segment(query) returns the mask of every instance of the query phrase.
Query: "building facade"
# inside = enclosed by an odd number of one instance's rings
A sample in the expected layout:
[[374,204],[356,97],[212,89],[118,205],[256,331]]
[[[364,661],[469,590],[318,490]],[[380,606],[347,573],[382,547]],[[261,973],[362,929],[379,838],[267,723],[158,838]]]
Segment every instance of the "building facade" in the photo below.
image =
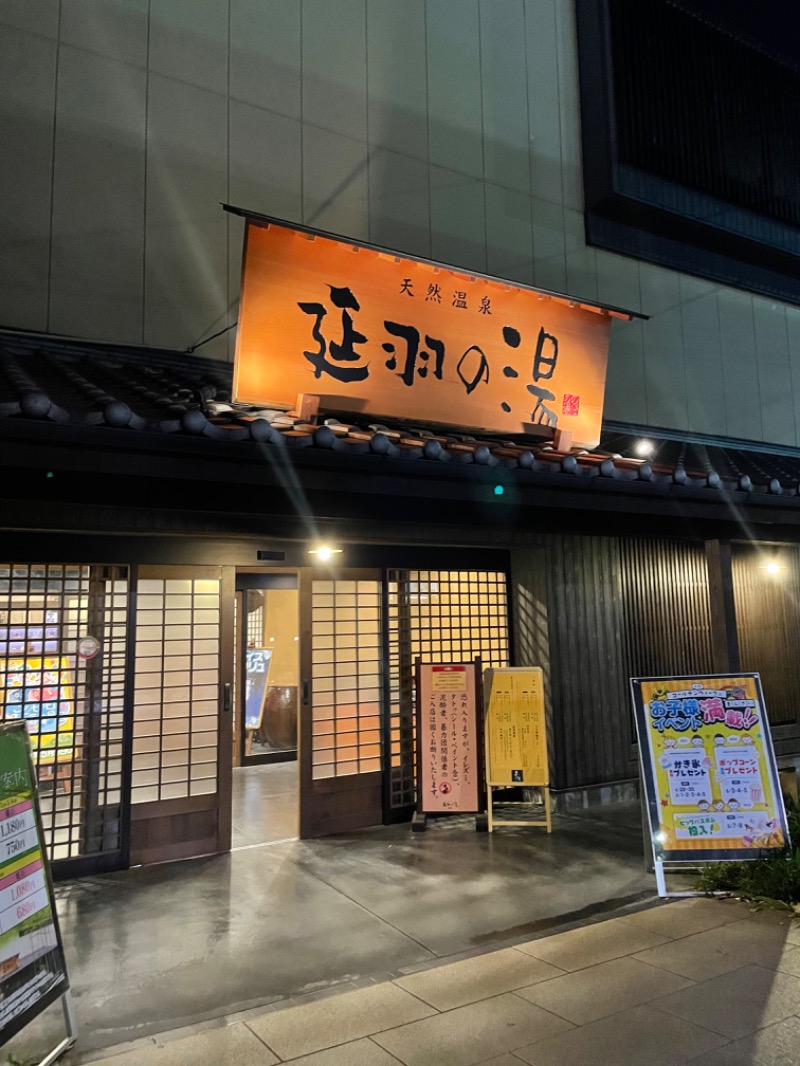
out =
[[[553,786],[576,803],[631,790],[639,773],[627,682],[630,676],[757,669],[762,675],[779,755],[788,767],[800,751],[799,684],[792,671],[798,637],[800,429],[793,384],[800,371],[800,311],[783,299],[749,291],[745,266],[724,284],[599,247],[585,212],[581,100],[594,84],[588,6],[568,0],[258,0],[11,0],[0,7],[4,165],[0,170],[0,323],[5,328],[0,426],[5,484],[0,595],[7,659],[18,658],[74,723],[61,760],[39,753],[40,776],[52,782],[46,829],[62,874],[223,850],[230,846],[232,765],[255,756],[245,739],[247,650],[290,633],[300,647],[272,697],[299,718],[299,735],[249,741],[300,755],[300,830],[307,835],[408,817],[413,804],[412,663],[417,655],[482,659],[486,665],[543,665],[547,677]],[[229,404],[244,224],[223,202],[406,253],[648,316],[613,324],[601,454],[585,456],[410,427],[308,426],[299,419],[279,424]],[[337,567],[319,569],[307,553],[324,538],[343,549]],[[634,457],[633,445],[644,427],[659,447],[651,464]],[[284,626],[269,620],[279,592],[293,620]],[[101,654],[79,655],[80,637],[99,634]]]

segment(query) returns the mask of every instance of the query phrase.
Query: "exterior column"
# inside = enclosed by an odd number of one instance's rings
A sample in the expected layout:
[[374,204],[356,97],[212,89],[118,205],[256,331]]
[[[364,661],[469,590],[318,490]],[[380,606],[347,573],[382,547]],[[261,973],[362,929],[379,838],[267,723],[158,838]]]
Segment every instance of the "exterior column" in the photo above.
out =
[[712,654],[714,670],[723,673],[735,673],[741,669],[731,562],[731,546],[729,541],[709,540],[705,542],[710,608]]

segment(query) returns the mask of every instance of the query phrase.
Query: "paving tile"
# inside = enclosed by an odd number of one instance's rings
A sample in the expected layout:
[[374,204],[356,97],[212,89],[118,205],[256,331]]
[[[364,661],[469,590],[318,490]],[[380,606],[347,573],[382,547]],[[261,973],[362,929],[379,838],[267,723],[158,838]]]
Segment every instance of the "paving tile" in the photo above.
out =
[[511,948],[494,952],[397,979],[394,983],[440,1010],[447,1010],[516,989],[563,974],[562,970],[531,956],[522,953]]
[[785,945],[780,959],[774,966],[775,969],[785,973],[800,977],[800,948],[789,945]]
[[731,1039],[739,1038],[767,1025],[783,1020],[795,1014],[800,1007],[800,978],[766,969],[759,966],[745,966],[703,983],[654,1000],[652,1007],[706,1027]]
[[515,1050],[515,1055],[532,1066],[645,1066],[677,1066],[693,1055],[699,1055],[725,1044],[727,1040],[717,1034],[646,1006],[639,1006],[549,1039]]
[[749,912],[746,905],[737,901],[702,898],[696,898],[665,903],[625,916],[627,921],[666,937],[675,938],[687,936],[741,920],[747,917]]
[[800,1018],[792,1017],[760,1030],[720,1049],[691,1060],[691,1066],[800,1066]]
[[782,955],[783,945],[768,938],[732,932],[730,924],[674,941],[637,953],[635,959],[697,981],[705,981],[749,964],[755,964],[770,967],[776,965]]
[[291,1060],[285,1066],[398,1066],[398,1060],[368,1038],[364,1038]]
[[583,1025],[687,987],[692,983],[677,975],[628,958],[620,958],[517,990],[518,995],[578,1025]]
[[507,1053],[498,1057],[494,1057],[483,1061],[476,1066],[520,1066],[521,1060],[511,1053]]
[[667,938],[639,927],[624,917],[584,926],[556,935],[519,945],[516,949],[541,959],[564,970],[573,971],[638,952],[648,948],[668,943]]
[[356,1040],[382,1030],[399,1026],[433,1015],[435,1011],[410,994],[389,982],[365,988],[267,1014],[248,1023],[252,1030],[283,1059],[290,1059]]
[[790,912],[767,909],[758,910],[748,907],[747,912],[740,920],[730,926],[733,931],[739,931],[761,937],[766,936],[784,943],[788,942],[800,946],[800,922]]
[[521,999],[512,992],[466,1006],[374,1036],[374,1040],[407,1066],[473,1066],[492,1057],[572,1029],[570,1023]]
[[140,1048],[94,1062],[93,1066],[217,1066],[221,1063],[235,1063],[239,1066],[274,1066],[280,1061],[242,1022],[223,1028],[205,1029],[188,1037],[172,1041],[161,1042],[151,1047]]

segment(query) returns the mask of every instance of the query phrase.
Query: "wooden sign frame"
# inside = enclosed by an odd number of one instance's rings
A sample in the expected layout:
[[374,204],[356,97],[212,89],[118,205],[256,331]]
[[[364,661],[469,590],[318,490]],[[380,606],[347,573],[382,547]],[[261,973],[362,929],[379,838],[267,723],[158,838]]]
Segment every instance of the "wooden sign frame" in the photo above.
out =
[[[508,667],[504,668],[489,668],[484,673],[485,711],[484,719],[485,733],[484,748],[486,755],[486,778],[488,831],[492,832],[495,826],[545,826],[548,834],[552,832],[549,760],[547,745],[543,670],[539,667]],[[541,727],[544,732],[544,773],[531,772],[527,774],[522,766],[506,775],[494,772],[492,764],[492,691],[495,677],[522,674],[536,675],[538,682],[538,695],[536,713],[540,718]],[[544,818],[519,820],[511,819],[497,819],[494,815],[493,788],[509,788],[514,787],[532,787],[541,789],[544,803]],[[502,806],[532,806],[528,801],[506,801]]]

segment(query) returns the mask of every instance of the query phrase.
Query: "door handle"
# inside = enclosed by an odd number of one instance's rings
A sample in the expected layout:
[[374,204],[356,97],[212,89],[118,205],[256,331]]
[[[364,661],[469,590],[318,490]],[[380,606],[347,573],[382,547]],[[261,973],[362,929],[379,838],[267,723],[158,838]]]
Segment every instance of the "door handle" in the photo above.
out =
[[232,687],[230,682],[228,682],[223,685],[223,712],[230,713],[232,705]]
[[305,707],[309,704],[310,692],[310,687],[308,679],[303,679],[302,686],[302,703]]

